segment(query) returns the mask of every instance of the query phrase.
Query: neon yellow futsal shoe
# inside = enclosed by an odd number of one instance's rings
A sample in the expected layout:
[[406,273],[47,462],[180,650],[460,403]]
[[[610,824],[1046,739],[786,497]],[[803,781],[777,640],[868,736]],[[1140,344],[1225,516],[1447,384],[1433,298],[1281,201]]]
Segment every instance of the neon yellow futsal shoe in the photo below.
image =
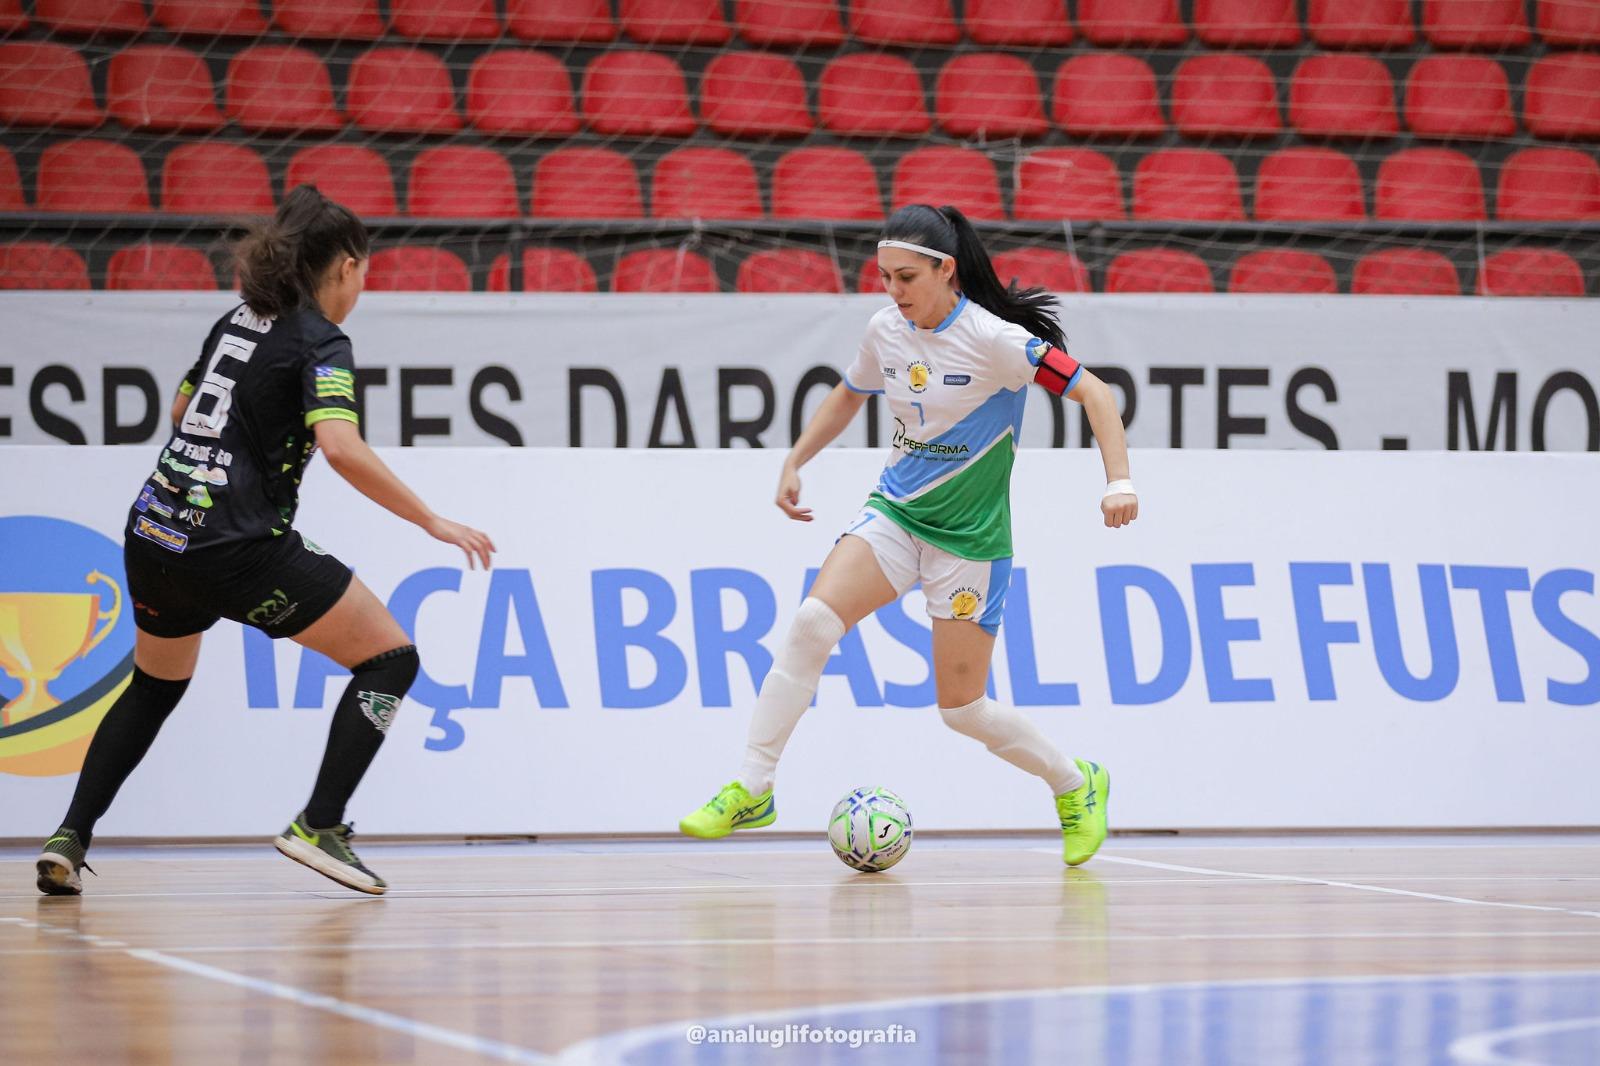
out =
[[1056,805],[1063,836],[1063,861],[1070,866],[1077,866],[1089,860],[1099,849],[1107,834],[1107,807],[1109,796],[1109,774],[1100,764],[1083,760],[1074,760],[1084,778],[1084,784],[1077,789],[1057,796]]
[[735,830],[761,827],[773,824],[777,815],[772,790],[754,798],[740,781],[735,780],[722,788],[719,793],[699,809],[682,819],[679,824],[680,831],[687,835],[705,839],[725,837]]

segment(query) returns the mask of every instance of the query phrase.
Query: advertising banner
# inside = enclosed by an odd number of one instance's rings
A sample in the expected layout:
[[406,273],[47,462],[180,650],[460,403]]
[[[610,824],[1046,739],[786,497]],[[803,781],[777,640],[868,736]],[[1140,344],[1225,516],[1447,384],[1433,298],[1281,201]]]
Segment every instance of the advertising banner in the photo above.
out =
[[[1104,475],[1095,452],[1032,450],[1020,454],[1012,484],[1016,559],[990,680],[993,697],[1019,707],[1066,752],[1107,764],[1116,783],[1112,822],[1118,828],[1568,826],[1600,823],[1593,754],[1600,749],[1600,603],[1594,597],[1600,470],[1587,456],[1149,450],[1132,453],[1142,513],[1129,529],[1104,529],[1097,509]],[[478,834],[666,832],[738,771],[751,702],[805,588],[874,483],[883,452],[830,448],[802,472],[812,524],[788,521],[771,503],[782,455],[774,451],[453,448],[380,451],[438,512],[488,530],[501,549],[491,572],[469,571],[461,554],[385,513],[314,463],[296,527],[351,565],[415,638],[424,666],[351,810],[364,832]],[[37,837],[56,826],[92,730],[131,673],[132,598],[121,563],[121,523],[157,458],[153,448],[7,448],[0,473],[0,837]],[[926,603],[916,589],[845,636],[778,771],[779,829],[823,831],[831,804],[853,786],[884,785],[905,796],[921,829],[1050,828],[1054,810],[1044,785],[944,727],[936,711]],[[223,621],[207,633],[193,685],[100,829],[105,835],[244,836],[274,833],[306,801],[345,673],[319,655]]]

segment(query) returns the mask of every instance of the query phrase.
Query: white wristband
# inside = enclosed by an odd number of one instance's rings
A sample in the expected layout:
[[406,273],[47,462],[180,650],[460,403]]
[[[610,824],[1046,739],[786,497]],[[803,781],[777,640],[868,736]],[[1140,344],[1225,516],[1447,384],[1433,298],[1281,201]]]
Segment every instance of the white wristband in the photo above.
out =
[[1119,479],[1108,483],[1103,494],[1103,499],[1112,495],[1119,494],[1136,495],[1132,479]]

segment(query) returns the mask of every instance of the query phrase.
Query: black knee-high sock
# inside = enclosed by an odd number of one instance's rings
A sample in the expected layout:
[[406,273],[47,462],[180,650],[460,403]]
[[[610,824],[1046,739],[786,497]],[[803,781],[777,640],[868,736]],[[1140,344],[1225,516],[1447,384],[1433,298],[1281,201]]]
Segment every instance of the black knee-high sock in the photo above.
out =
[[185,692],[189,680],[162,680],[147,674],[135,666],[129,686],[113,704],[98,728],[88,749],[71,804],[62,825],[76,831],[85,847],[90,843],[96,822],[105,814],[124,781],[144,757],[160,729]]
[[343,822],[345,807],[377,752],[400,703],[418,673],[420,662],[414,645],[408,645],[377,656],[353,667],[352,678],[334,712],[324,758],[310,799],[303,814],[308,828],[328,828]]

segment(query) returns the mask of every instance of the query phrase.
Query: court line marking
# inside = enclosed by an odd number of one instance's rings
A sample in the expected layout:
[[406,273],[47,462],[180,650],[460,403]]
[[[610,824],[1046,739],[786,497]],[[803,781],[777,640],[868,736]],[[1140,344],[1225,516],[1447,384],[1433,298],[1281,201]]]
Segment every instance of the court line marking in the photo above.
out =
[[119,943],[58,926],[14,917],[0,918],[6,924],[39,930],[44,934],[106,946],[118,944],[121,953],[138,960],[215,982],[229,985],[409,1036],[415,1039],[526,1066],[550,1066],[551,1056],[502,1042],[465,1033],[271,981],[255,978],[154,950],[128,947]]
[[[1109,995],[1144,995],[1168,991],[1399,983],[1410,984],[1437,981],[1556,979],[1571,977],[1600,977],[1600,970],[1562,970],[1554,971],[1508,971],[1430,974],[1377,974],[1330,977],[1252,979],[1087,986],[939,994],[890,1000],[835,1003],[722,1016],[709,1019],[686,1018],[589,1038],[562,1049],[553,1059],[553,1066],[611,1066],[629,1052],[661,1040],[684,1041],[686,1031],[692,1024],[710,1029],[733,1028],[753,1024],[778,1025],[793,1021],[823,1021],[839,1015],[877,1013],[944,1005]],[[855,1028],[874,1028],[869,1022]]]
[[1490,1031],[1459,1038],[1449,1045],[1447,1053],[1453,1060],[1474,1066],[1545,1066],[1530,1060],[1509,1057],[1499,1054],[1494,1050],[1496,1046],[1513,1040],[1590,1028],[1600,1028],[1600,1016],[1552,1022],[1536,1023]]
[[1099,861],[1181,872],[1229,876],[1243,879],[1276,881],[1342,888],[1459,904],[1567,914],[1581,917],[1600,918],[1600,911],[1588,911],[1556,906],[1484,900],[1413,891],[1377,885],[1302,876],[1233,871],[1165,863],[1119,856],[1101,855]]

